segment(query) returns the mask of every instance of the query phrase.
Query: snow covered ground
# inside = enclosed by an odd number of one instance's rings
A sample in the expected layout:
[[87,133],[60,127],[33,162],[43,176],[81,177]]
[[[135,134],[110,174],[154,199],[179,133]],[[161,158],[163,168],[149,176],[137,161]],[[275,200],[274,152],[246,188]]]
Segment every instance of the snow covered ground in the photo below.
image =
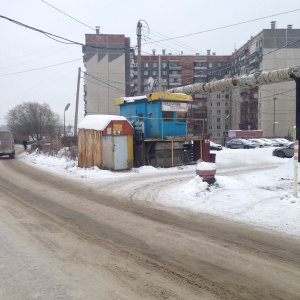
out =
[[[54,173],[81,181],[91,185],[101,181],[107,184],[112,183],[119,179],[128,179],[128,183],[138,176],[143,177],[143,183],[147,184],[147,173],[153,181],[153,175],[159,179],[159,175],[168,174],[177,176],[182,173],[184,180],[166,185],[162,188],[152,200],[168,208],[177,207],[218,216],[234,221],[243,222],[267,229],[300,237],[300,201],[298,197],[294,197],[294,159],[272,157],[272,148],[265,148],[261,149],[237,150],[226,149],[216,152],[216,183],[210,186],[196,175],[196,166],[187,166],[165,169],[146,166],[126,172],[113,172],[97,168],[83,169],[77,167],[77,162],[68,160],[64,157],[54,157],[35,153],[22,153],[18,157],[27,163]],[[122,185],[122,193],[133,187],[129,184]],[[242,171],[245,167],[249,167],[248,171]],[[141,201],[148,201],[145,196]],[[191,170],[190,175],[186,171]]]

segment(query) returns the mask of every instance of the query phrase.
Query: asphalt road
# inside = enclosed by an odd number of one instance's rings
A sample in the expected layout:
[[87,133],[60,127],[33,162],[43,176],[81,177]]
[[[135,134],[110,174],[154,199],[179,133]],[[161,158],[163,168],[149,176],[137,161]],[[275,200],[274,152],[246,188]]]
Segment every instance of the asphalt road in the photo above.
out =
[[[0,288],[0,299],[160,299],[300,299],[300,242],[297,238],[265,231],[202,214],[183,211],[171,212],[144,202],[134,200],[134,195],[137,191],[121,196],[113,193],[121,183],[117,182],[108,187],[95,189],[82,183],[53,175],[28,166],[18,159],[0,158],[0,269],[1,273]],[[158,189],[160,185],[183,180],[166,176],[161,178],[153,190]]]

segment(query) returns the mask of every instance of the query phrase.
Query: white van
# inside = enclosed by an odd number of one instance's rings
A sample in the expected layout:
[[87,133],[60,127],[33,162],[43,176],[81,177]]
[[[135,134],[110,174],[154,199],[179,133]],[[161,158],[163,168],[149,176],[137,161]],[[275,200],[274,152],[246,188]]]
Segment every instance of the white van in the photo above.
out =
[[15,153],[14,140],[13,136],[11,132],[7,130],[0,130],[0,156],[9,156],[9,158],[13,158],[15,157]]

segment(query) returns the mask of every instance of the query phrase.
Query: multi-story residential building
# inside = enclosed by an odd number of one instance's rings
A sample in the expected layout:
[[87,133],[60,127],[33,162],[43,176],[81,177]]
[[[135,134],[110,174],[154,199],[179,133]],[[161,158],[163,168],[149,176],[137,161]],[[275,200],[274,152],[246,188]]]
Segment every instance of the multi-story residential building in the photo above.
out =
[[[141,55],[141,91],[144,95],[154,89],[162,91],[173,88],[198,83],[206,83],[228,77],[248,75],[255,72],[273,70],[300,65],[300,29],[293,29],[291,25],[284,29],[276,29],[276,22],[271,22],[271,28],[263,30],[249,40],[232,54],[219,56],[207,49],[207,55],[174,55],[163,50],[161,54],[157,54],[154,49],[151,55]],[[189,121],[188,133],[192,135],[207,133],[217,142],[222,142],[228,129],[258,129],[263,130],[265,136],[289,136],[295,123],[295,82],[290,82],[272,84],[249,88],[237,88],[224,92],[203,93],[193,95],[193,103],[190,107],[188,115]],[[83,50],[86,69],[86,83],[85,88],[86,114],[103,113],[117,114],[119,109],[113,105],[114,99],[123,96],[132,96],[137,95],[138,87],[138,57],[130,46],[130,40],[123,35],[105,35],[97,33],[86,35],[86,45]]]
[[[282,137],[290,136],[295,123],[295,85],[294,81],[264,85],[253,88],[245,88],[232,90],[232,115],[231,125],[232,129],[258,129],[263,130],[263,135],[269,137],[278,136]],[[289,25],[283,29],[276,29],[276,21],[271,21],[271,29],[264,29],[250,40],[232,55],[232,76],[241,76],[260,71],[267,71],[281,69],[298,66],[300,61],[300,29],[294,29]],[[238,121],[238,111],[240,112]]]
[[114,99],[121,96],[119,95],[130,96],[130,63],[134,63],[130,58],[130,44],[130,39],[121,34],[117,35],[105,34],[100,34],[98,28],[95,34],[85,34],[85,46],[83,46],[83,59],[86,70],[84,78],[85,78],[84,91],[85,111],[85,115],[96,114],[119,114],[119,107],[114,105]]

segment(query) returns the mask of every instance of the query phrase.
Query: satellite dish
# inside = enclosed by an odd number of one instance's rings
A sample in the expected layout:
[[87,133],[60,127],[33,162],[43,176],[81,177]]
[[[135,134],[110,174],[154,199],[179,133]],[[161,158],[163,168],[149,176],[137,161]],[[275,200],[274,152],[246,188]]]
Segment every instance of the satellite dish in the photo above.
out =
[[154,83],[154,79],[151,77],[150,77],[147,82],[148,91],[151,92],[153,89]]

